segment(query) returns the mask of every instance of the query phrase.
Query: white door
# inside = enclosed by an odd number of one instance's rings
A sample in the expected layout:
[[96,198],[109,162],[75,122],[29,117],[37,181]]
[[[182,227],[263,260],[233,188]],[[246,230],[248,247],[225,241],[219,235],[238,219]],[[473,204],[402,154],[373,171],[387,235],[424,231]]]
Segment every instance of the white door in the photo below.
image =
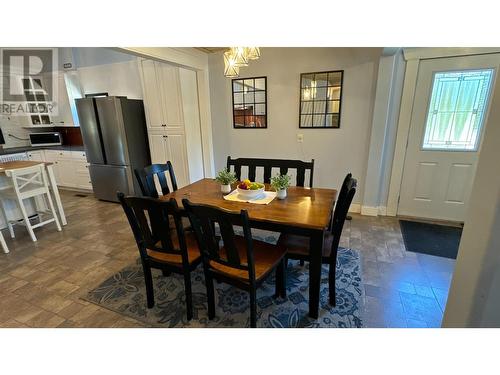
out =
[[397,215],[463,222],[473,182],[483,129],[487,118],[489,98],[500,63],[500,55],[481,55],[475,56],[445,58],[424,60],[420,61],[403,174]]

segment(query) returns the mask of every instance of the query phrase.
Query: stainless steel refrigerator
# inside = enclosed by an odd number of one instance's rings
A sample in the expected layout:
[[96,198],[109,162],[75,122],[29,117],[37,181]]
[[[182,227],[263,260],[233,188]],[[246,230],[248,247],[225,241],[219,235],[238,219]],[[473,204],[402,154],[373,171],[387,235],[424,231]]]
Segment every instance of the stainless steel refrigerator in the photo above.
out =
[[150,164],[150,156],[143,102],[138,100],[110,96],[110,97],[87,98],[77,99],[76,103],[82,136],[86,151],[86,156],[90,166],[90,173],[94,194],[98,199],[117,202],[116,192],[120,191],[128,195],[140,194],[140,189],[134,176],[134,169],[143,168]]

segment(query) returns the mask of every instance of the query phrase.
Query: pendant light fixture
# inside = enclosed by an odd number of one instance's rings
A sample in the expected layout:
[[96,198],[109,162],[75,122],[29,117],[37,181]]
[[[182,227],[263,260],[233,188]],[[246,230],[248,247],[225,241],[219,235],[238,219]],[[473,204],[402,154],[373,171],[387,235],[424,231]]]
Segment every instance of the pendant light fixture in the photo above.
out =
[[247,47],[247,58],[250,60],[255,60],[259,58],[260,56],[260,48],[258,47]]
[[249,60],[257,60],[260,56],[260,47],[231,47],[228,51],[224,52],[224,76],[230,78],[234,78],[239,76],[239,68],[242,67],[248,66]]
[[224,76],[230,78],[238,77],[239,75],[239,68],[236,64],[236,60],[234,55],[233,54],[232,50],[224,52]]
[[232,51],[235,58],[236,64],[236,66],[240,67],[244,66],[248,66],[247,48],[245,47],[232,47]]

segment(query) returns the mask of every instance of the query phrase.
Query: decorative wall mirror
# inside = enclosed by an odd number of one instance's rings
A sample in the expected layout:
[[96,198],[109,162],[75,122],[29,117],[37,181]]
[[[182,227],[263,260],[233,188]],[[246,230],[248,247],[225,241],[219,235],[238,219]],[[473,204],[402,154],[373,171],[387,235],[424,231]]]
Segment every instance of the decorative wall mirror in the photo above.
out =
[[238,129],[249,128],[267,128],[267,77],[251,77],[253,78],[233,79],[232,82],[233,120],[233,127]]
[[343,69],[336,71],[307,73],[302,73],[300,81],[300,97],[299,128],[340,128],[341,103],[343,78]]

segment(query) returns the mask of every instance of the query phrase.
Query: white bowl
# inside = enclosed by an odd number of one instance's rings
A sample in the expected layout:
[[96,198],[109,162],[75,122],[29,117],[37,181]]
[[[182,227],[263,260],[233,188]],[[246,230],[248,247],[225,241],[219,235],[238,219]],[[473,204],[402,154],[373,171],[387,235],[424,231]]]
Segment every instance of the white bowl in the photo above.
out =
[[238,193],[242,199],[246,199],[249,200],[254,199],[262,195],[265,190],[265,187],[264,187],[257,190],[246,190],[238,188],[237,189]]

